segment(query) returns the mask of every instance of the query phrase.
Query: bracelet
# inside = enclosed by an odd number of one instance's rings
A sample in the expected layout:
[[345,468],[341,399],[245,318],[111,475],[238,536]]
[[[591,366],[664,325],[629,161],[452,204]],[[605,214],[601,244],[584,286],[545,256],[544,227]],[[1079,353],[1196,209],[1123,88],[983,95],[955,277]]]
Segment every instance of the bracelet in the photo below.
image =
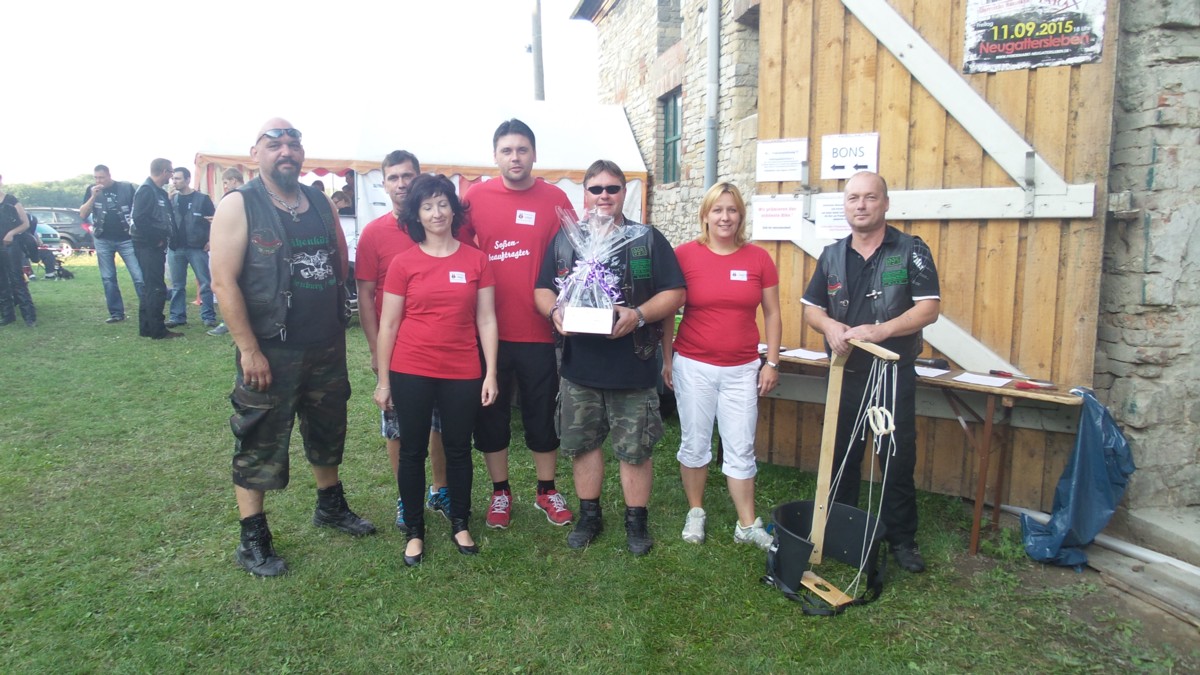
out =
[[390,387],[376,387],[375,390],[378,391],[390,391]]
[[554,313],[559,307],[556,303],[547,315],[547,320],[553,323],[553,317]]

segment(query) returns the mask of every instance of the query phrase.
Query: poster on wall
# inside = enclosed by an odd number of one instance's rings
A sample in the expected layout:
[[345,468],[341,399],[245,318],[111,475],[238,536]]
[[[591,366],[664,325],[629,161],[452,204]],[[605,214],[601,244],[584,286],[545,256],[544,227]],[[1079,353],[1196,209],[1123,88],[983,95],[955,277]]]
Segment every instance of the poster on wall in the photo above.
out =
[[982,73],[1084,63],[1101,60],[1106,0],[967,0],[963,72],[968,73]]
[[804,202],[802,198],[792,195],[754,195],[751,201],[751,240],[766,241],[794,240],[800,238],[803,225]]

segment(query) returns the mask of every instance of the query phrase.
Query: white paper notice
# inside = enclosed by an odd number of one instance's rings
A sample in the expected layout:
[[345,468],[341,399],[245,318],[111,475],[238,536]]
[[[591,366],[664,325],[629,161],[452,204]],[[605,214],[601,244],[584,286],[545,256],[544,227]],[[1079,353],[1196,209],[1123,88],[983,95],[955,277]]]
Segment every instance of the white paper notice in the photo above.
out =
[[826,135],[821,138],[821,168],[820,175],[822,179],[847,179],[861,171],[878,172],[879,133],[858,134]]
[[953,378],[954,381],[985,386],[996,387],[1003,387],[1012,381],[1009,378],[995,377],[970,373],[963,373]]
[[611,335],[614,321],[614,310],[606,309],[568,306],[563,311],[562,325],[564,331],[571,333],[584,333],[604,335]]
[[785,351],[780,355],[783,356],[813,360],[824,360],[828,358],[827,354],[822,351],[816,351],[799,348]]
[[935,378],[950,372],[949,370],[940,369],[921,366],[916,366],[915,369],[917,375],[921,377],[931,378]]
[[760,195],[752,198],[752,222],[751,235],[754,240],[792,240],[799,239],[803,220],[803,200],[786,196],[775,198]]
[[807,177],[803,175],[804,162],[808,160],[808,138],[795,138],[791,139],[761,140],[756,143],[756,182],[803,181]]
[[842,193],[825,193],[812,196],[813,219],[816,227],[816,234],[818,238],[827,239],[840,239],[851,234],[851,229],[845,217],[844,208],[844,197]]

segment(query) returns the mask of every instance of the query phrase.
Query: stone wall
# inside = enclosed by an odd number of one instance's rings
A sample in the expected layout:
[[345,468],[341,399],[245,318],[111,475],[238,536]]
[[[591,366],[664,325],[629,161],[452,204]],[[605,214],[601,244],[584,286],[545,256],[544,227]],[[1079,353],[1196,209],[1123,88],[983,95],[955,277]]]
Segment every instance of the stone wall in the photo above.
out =
[[[596,21],[598,31],[600,102],[623,104],[649,172],[648,221],[660,229],[674,244],[693,238],[697,232],[699,204],[704,192],[704,167],[707,60],[706,0],[621,0]],[[721,15],[720,100],[718,108],[718,179],[736,183],[748,200],[755,186],[753,171],[757,127],[758,29],[738,23],[732,16],[733,0],[723,0]],[[679,181],[664,184],[659,182],[662,165],[660,150],[663,122],[659,100],[677,89],[681,94],[682,139]]]
[[1106,236],[1095,380],[1098,397],[1107,404],[1130,440],[1137,466],[1125,500],[1129,507],[1174,507],[1200,504],[1200,135],[1200,3],[1165,0],[1121,0],[1119,42],[1106,46],[1106,56],[1118,52],[1110,192],[1129,199],[1125,212],[1109,219]]

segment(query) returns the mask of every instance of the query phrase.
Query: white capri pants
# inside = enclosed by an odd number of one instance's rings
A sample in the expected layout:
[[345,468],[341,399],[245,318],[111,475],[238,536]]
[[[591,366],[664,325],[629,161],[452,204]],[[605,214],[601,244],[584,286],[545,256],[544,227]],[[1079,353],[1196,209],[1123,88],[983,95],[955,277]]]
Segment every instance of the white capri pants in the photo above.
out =
[[712,460],[712,433],[715,419],[724,450],[722,472],[733,479],[752,479],[757,473],[754,445],[757,416],[759,359],[737,366],[714,366],[674,353],[672,363],[673,381],[681,427],[681,445],[676,459],[687,468],[702,468]]

